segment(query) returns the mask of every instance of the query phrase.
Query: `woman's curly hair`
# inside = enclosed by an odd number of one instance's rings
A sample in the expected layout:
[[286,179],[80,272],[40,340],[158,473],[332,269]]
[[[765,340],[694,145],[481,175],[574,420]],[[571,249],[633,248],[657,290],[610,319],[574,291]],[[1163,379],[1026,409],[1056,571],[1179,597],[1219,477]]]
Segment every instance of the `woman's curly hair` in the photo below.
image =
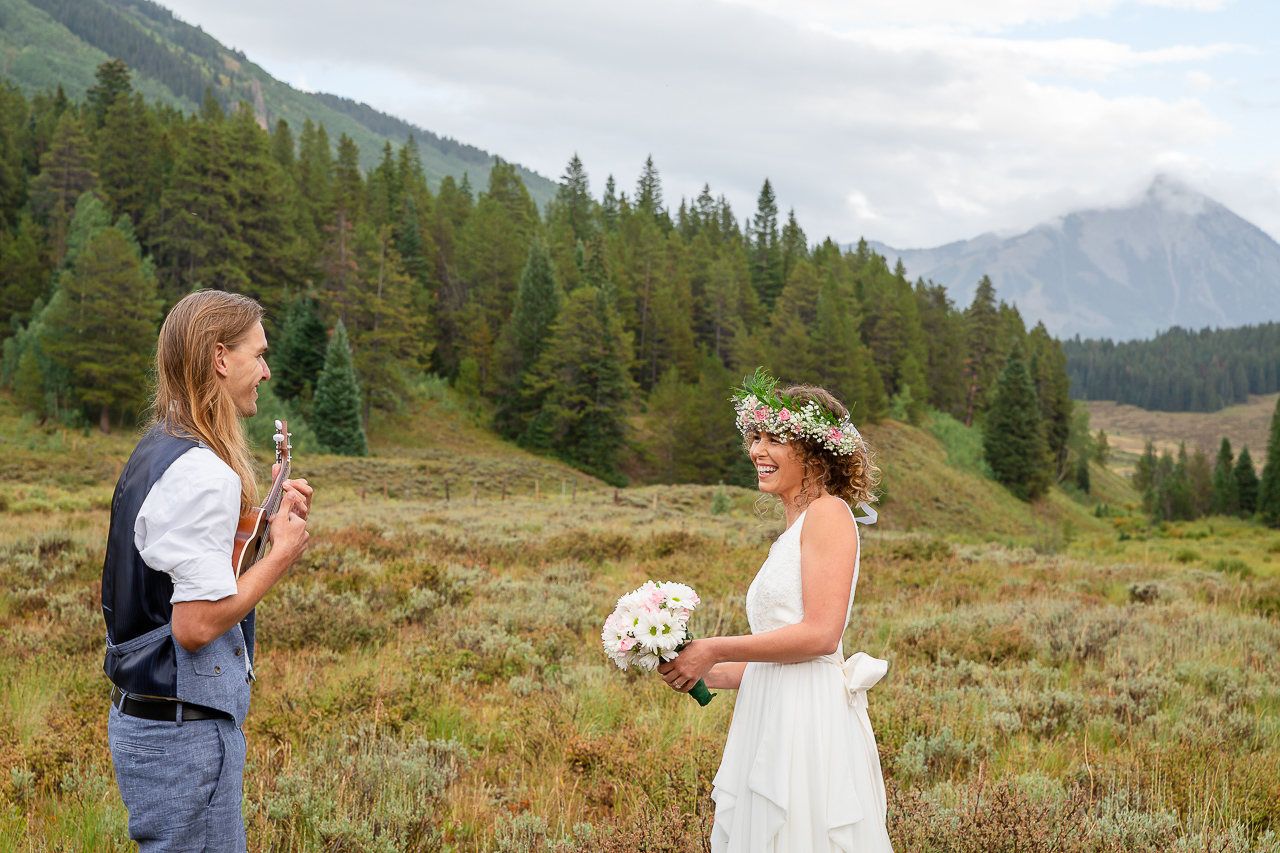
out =
[[[876,490],[881,478],[881,471],[874,463],[874,454],[863,437],[858,441],[856,450],[850,455],[837,455],[827,450],[816,441],[800,438],[788,438],[788,445],[796,450],[804,471],[801,494],[798,499],[799,506],[804,507],[824,491],[842,499],[852,507],[863,502],[875,502],[878,497]],[[814,403],[833,414],[838,422],[849,418],[849,411],[835,396],[821,387],[805,384],[789,386],[780,390],[780,396],[804,403]],[[744,434],[743,448],[749,455],[753,432]]]

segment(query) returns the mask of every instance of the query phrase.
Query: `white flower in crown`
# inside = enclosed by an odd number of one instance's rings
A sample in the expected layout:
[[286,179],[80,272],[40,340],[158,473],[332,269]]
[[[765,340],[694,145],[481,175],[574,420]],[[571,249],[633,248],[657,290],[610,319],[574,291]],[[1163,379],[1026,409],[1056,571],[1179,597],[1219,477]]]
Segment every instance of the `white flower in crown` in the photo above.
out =
[[798,406],[796,400],[781,398],[777,392],[777,382],[761,367],[753,376],[746,379],[742,387],[734,396],[737,426],[743,435],[757,431],[769,433],[785,442],[791,438],[801,438],[814,441],[835,455],[850,455],[856,451],[861,436],[850,420],[837,418],[813,400]]

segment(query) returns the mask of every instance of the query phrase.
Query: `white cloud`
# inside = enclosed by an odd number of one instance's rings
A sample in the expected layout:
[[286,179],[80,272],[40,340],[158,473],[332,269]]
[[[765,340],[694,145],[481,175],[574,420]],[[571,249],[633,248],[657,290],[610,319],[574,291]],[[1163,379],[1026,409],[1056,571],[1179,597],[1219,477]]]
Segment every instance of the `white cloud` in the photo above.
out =
[[[754,0],[655,0],[647,4],[601,4],[578,0],[423,5],[393,0],[369,0],[356,16],[338,0],[227,0],[215,5],[176,0],[176,10],[287,78],[297,68],[314,87],[358,98],[442,134],[485,147],[556,178],[573,152],[580,153],[598,192],[609,172],[628,190],[648,153],[655,157],[670,204],[697,194],[704,182],[729,196],[740,218],[750,213],[763,178],[771,178],[783,209],[793,206],[811,239],[853,240],[864,234],[902,247],[928,245],[1035,222],[1081,205],[1118,200],[1160,171],[1211,173],[1204,153],[1231,133],[1231,126],[1181,83],[1173,96],[1117,87],[1115,82],[1152,68],[1189,82],[1197,64],[1246,49],[1228,44],[1168,44],[1149,50],[1106,38],[1024,39],[991,35],[1002,26],[1112,12],[1120,0],[1066,0],[1062,3],[961,0],[841,4],[804,0],[797,6]],[[1222,0],[1150,0],[1154,5],[1217,9]]]
[[1231,0],[861,0],[855,3],[843,0],[720,0],[728,4],[747,7],[787,20],[808,25],[836,28],[859,27],[870,21],[881,23],[936,27],[951,27],[966,31],[987,31],[1034,23],[1071,21],[1082,17],[1105,15],[1126,4],[1178,9],[1209,11],[1223,8]]

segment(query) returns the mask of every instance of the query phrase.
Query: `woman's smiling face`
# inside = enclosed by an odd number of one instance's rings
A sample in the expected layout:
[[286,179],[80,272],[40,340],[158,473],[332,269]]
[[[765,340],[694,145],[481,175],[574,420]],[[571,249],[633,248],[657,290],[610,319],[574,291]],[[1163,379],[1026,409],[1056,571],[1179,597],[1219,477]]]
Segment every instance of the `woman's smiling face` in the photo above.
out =
[[749,455],[757,471],[759,489],[764,492],[786,497],[799,493],[804,477],[803,463],[798,459],[794,448],[782,439],[768,433],[756,433],[751,436]]

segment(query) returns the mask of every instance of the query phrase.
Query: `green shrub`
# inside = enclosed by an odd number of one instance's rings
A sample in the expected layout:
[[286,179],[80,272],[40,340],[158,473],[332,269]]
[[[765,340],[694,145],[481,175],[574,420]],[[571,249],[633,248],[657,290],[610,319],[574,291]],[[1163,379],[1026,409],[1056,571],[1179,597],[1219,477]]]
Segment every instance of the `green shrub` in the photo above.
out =
[[259,604],[257,636],[264,646],[294,649],[316,647],[340,651],[379,640],[386,636],[388,628],[385,616],[373,614],[365,598],[353,592],[333,593],[318,584],[293,583],[279,586]]
[[939,411],[931,411],[928,423],[930,432],[946,449],[948,463],[956,468],[974,472],[988,478],[992,478],[992,471],[984,455],[983,446],[983,434],[977,426],[966,427],[950,415]]
[[1212,564],[1212,568],[1216,571],[1226,574],[1236,575],[1242,577],[1247,577],[1253,574],[1251,567],[1245,561],[1238,559],[1234,559],[1220,558]]

